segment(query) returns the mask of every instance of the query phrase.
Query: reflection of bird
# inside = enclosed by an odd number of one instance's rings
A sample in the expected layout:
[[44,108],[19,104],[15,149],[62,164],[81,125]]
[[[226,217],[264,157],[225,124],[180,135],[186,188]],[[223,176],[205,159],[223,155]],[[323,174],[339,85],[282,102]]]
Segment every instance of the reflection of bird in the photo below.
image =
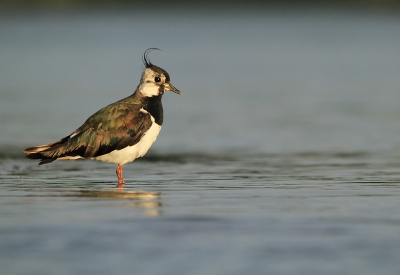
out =
[[169,91],[181,94],[170,82],[170,76],[165,70],[152,64],[147,56],[149,52],[157,48],[150,48],[143,54],[143,62],[145,66],[140,83],[132,95],[107,106],[101,109],[90,117],[74,132],[58,141],[39,146],[24,149],[28,159],[40,159],[39,165],[49,163],[57,160],[76,159],[82,158],[87,159],[93,159],[118,164],[116,171],[118,179],[118,187],[122,187],[124,183],[122,170],[124,164],[131,162],[145,154],[157,138],[163,122],[163,109],[161,99],[164,92]]

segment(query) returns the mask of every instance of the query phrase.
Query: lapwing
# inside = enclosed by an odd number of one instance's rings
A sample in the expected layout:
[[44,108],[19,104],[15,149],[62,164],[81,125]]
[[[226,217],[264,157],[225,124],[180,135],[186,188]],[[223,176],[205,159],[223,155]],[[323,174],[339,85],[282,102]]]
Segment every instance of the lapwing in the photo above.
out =
[[123,165],[145,155],[158,136],[163,122],[163,108],[161,100],[164,93],[170,91],[180,95],[182,93],[170,83],[170,76],[165,70],[152,64],[148,57],[149,52],[160,49],[150,48],[144,52],[142,59],[145,67],[138,86],[133,94],[101,109],[88,118],[83,125],[69,135],[58,141],[25,149],[26,157],[30,159],[40,159],[39,165],[50,163],[58,160],[81,159],[90,159],[117,164],[116,172],[118,179],[118,187],[122,188],[124,184],[123,171]]

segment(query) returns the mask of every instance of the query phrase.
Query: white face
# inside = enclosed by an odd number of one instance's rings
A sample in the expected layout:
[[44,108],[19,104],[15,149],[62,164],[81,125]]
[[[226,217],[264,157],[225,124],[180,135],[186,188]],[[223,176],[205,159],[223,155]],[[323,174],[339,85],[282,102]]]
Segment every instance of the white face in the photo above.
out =
[[166,77],[162,74],[155,72],[149,68],[146,68],[142,76],[142,80],[140,85],[139,86],[139,90],[144,96],[148,97],[157,96],[163,93],[164,93],[164,89],[162,87],[162,91],[160,94],[160,86],[164,84],[166,79]]

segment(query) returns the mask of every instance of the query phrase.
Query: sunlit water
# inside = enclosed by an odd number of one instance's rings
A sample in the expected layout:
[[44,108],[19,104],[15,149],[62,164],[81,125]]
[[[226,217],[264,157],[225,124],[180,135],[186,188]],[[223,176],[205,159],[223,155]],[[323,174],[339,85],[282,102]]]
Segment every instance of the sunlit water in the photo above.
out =
[[[149,19],[151,11],[118,13],[5,16],[0,20],[0,265],[2,274],[329,274],[398,274],[400,267],[400,96],[400,20],[395,16],[320,11],[280,11],[185,14],[181,9]],[[151,61],[170,72],[173,84],[183,92],[182,96],[167,93],[164,98],[165,120],[161,134],[147,157],[125,166],[124,173],[127,184],[122,193],[116,190],[115,166],[93,161],[58,162],[38,167],[35,161],[24,160],[21,152],[25,147],[57,140],[75,130],[90,115],[103,106],[130,94],[138,83],[141,71],[141,55],[147,47],[159,47],[164,51],[151,53]]]

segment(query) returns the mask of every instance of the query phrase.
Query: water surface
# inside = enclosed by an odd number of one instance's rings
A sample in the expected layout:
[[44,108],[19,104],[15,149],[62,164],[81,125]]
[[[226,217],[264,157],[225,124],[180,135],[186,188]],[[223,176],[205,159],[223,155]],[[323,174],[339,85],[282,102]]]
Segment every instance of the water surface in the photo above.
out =
[[182,272],[193,274],[241,274],[245,272],[281,274],[376,274],[383,270],[388,274],[396,274],[399,268],[398,259],[400,243],[399,234],[400,218],[398,210],[400,195],[398,168],[400,163],[397,155],[365,152],[335,153],[274,154],[234,155],[186,155],[154,156],[125,167],[127,183],[123,192],[117,192],[113,166],[89,161],[60,162],[50,166],[37,168],[29,161],[4,160],[1,167],[1,222],[2,266],[7,274],[104,274],[112,272],[122,273],[132,271],[148,274],[174,274]]

